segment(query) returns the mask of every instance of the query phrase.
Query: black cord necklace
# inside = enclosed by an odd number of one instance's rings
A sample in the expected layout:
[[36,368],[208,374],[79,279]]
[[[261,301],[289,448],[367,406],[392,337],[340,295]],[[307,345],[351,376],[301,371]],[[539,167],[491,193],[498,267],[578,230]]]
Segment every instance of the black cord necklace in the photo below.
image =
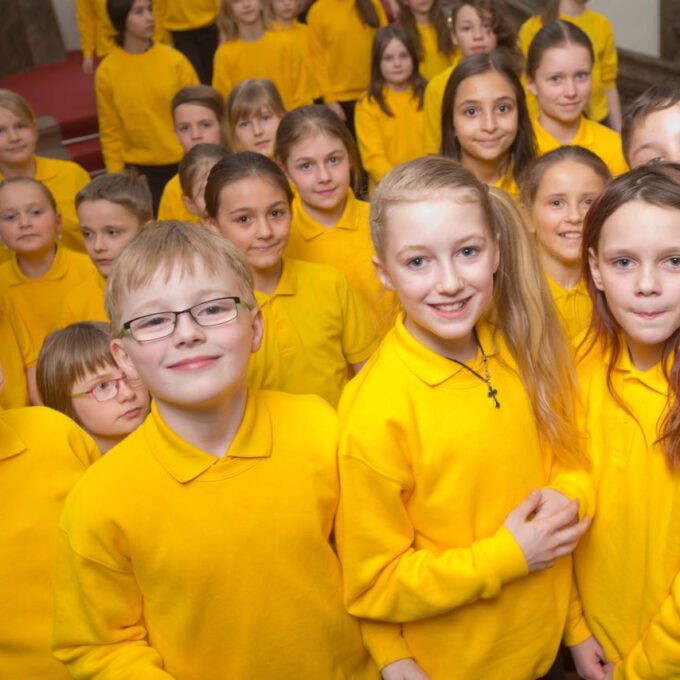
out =
[[495,408],[499,409],[501,405],[497,398],[497,390],[492,385],[490,379],[490,375],[488,367],[488,358],[482,347],[475,328],[473,332],[475,342],[482,356],[484,368],[484,376],[479,373],[466,364],[456,359],[448,357],[450,360],[467,370],[488,386],[488,392],[487,396],[493,401]]

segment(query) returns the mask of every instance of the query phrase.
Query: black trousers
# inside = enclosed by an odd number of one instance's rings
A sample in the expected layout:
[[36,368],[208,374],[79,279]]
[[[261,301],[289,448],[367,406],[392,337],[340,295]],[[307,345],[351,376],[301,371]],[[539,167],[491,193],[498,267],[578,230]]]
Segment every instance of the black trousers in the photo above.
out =
[[138,165],[130,164],[128,167],[132,168],[146,178],[152,196],[153,204],[153,212],[154,218],[156,217],[161,197],[166,184],[177,172],[178,164],[163,165],[159,166]]
[[565,673],[564,660],[562,655],[564,650],[560,646],[557,656],[553,665],[546,675],[538,680],[565,680]]
[[217,26],[213,23],[205,27],[183,31],[171,31],[174,46],[186,56],[194,67],[201,83],[210,85],[212,81],[214,54],[217,48],[218,38]]

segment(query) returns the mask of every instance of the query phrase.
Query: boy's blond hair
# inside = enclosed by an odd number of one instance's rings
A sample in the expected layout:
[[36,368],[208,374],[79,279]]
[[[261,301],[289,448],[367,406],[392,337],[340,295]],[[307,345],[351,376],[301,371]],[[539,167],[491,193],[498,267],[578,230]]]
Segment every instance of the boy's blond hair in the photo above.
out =
[[110,347],[111,339],[109,325],[99,322],[79,322],[49,334],[45,340],[39,354],[36,373],[37,386],[44,405],[61,412],[75,421],[79,422],[73,406],[71,395],[75,384],[97,370],[116,366]]
[[224,238],[204,228],[184,222],[169,220],[155,223],[143,231],[126,247],[117,260],[107,280],[105,304],[114,334],[118,333],[124,321],[121,317],[122,302],[129,292],[143,287],[148,284],[154,275],[160,272],[167,278],[176,271],[191,275],[195,274],[198,261],[210,275],[219,275],[227,271],[233,274],[238,282],[240,295],[245,303],[254,307],[256,303],[253,291],[253,281],[250,268],[244,256]]
[[107,174],[97,177],[77,193],[75,200],[76,210],[83,202],[102,200],[119,205],[135,216],[138,220],[141,228],[153,218],[152,199],[148,184],[144,177],[128,172]]

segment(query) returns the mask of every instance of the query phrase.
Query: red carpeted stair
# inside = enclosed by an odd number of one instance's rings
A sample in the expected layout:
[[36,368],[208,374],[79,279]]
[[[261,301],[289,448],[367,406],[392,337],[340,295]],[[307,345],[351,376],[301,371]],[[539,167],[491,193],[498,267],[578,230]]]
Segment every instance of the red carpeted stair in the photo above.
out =
[[94,90],[94,77],[83,74],[81,66],[81,52],[69,52],[67,61],[53,65],[37,67],[0,80],[0,88],[10,89],[22,95],[29,101],[37,116],[53,116],[59,124],[63,143],[72,159],[80,164],[90,172],[101,172],[104,167],[99,143]]

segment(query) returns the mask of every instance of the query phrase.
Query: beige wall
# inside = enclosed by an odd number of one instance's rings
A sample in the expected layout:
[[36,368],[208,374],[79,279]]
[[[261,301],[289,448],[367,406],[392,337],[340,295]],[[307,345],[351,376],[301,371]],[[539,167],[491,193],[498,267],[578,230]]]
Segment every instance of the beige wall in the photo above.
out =
[[65,47],[68,52],[80,49],[80,44],[75,15],[75,0],[52,0],[53,5],[61,31]]
[[603,13],[611,20],[614,27],[617,44],[623,48],[654,57],[660,57],[659,38],[659,0],[590,0],[589,6],[595,11]]

